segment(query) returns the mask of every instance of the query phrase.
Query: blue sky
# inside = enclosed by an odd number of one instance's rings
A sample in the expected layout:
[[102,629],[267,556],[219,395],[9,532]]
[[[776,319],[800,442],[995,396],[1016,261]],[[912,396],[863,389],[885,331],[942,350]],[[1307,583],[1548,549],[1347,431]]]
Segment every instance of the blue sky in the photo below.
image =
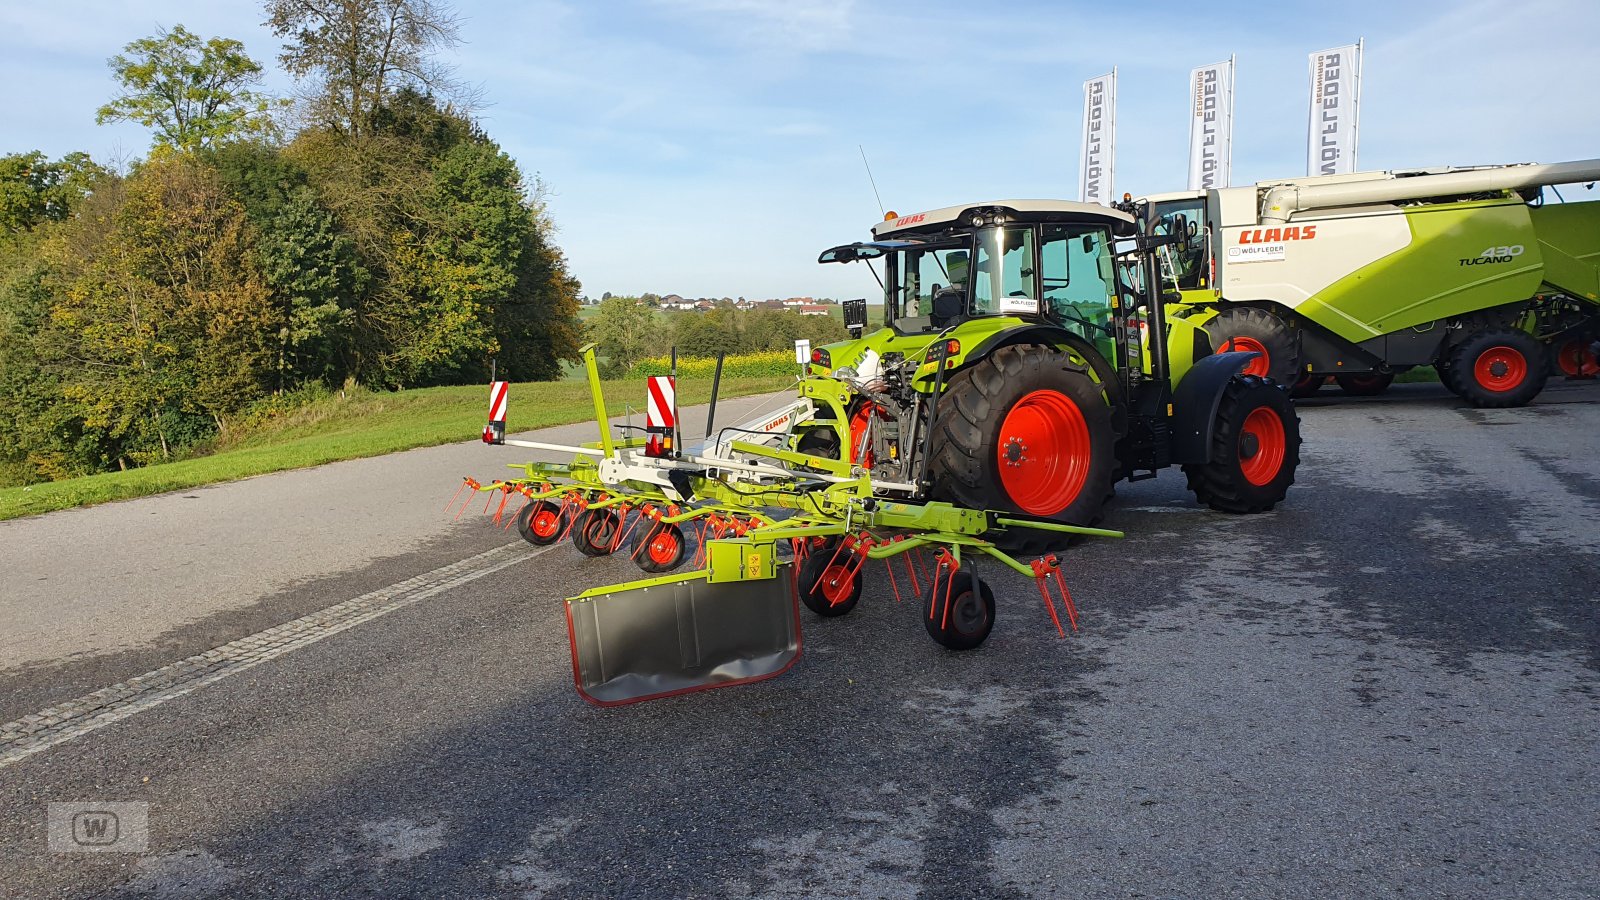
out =
[[[1143,193],[1183,188],[1187,148],[1187,74],[1195,66],[1238,54],[1234,183],[1303,174],[1308,52],[1367,38],[1360,158],[1362,169],[1600,158],[1600,108],[1590,96],[1600,80],[1600,4],[1589,0],[1502,2],[1143,3],[967,2],[866,3],[843,0],[653,0],[574,2],[460,0],[465,42],[455,57],[461,76],[483,89],[482,124],[525,169],[547,181],[560,241],[587,293],[676,292],[693,296],[865,296],[876,289],[863,267],[815,265],[821,248],[862,237],[880,216],[856,146],[864,145],[886,206],[903,213],[978,199],[1075,196],[1082,80],[1119,66],[1117,189]],[[278,46],[255,3],[206,2],[41,4],[10,0],[0,7],[0,152],[86,150],[103,161],[138,157],[149,139],[137,126],[95,126],[93,110],[114,92],[105,61],[129,41],[179,23],[198,33],[238,38],[269,70],[268,87],[286,94],[292,85],[274,64]]]

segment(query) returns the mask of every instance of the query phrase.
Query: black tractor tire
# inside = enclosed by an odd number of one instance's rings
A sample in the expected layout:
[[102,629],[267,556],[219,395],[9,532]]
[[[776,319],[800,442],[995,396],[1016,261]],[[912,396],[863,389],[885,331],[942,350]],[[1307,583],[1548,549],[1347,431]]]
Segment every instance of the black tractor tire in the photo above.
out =
[[813,549],[801,564],[797,577],[799,597],[805,606],[820,617],[831,618],[846,615],[856,607],[862,592],[862,574],[859,570],[851,574],[853,555],[843,552],[834,555],[838,544],[831,542],[821,548]]
[[1336,380],[1344,393],[1354,396],[1374,396],[1384,393],[1395,380],[1395,372],[1386,373],[1373,372],[1369,373],[1336,375]]
[[1245,369],[1245,373],[1270,378],[1280,384],[1292,385],[1298,381],[1302,370],[1299,359],[1299,345],[1295,332],[1283,318],[1267,310],[1250,307],[1234,307],[1221,312],[1203,326],[1216,353],[1235,350],[1261,353]]
[[1248,375],[1236,375],[1226,386],[1218,410],[1212,437],[1210,463],[1184,465],[1183,469],[1198,500],[1215,510],[1243,514],[1265,512],[1282,500],[1293,481],[1299,459],[1300,437],[1299,420],[1286,390],[1270,380]]
[[[952,376],[941,399],[926,472],[933,498],[969,508],[1010,512],[1069,524],[1090,525],[1097,521],[1111,495],[1118,464],[1107,386],[1094,382],[1087,367],[1064,352],[1036,344],[1003,347]],[[1011,552],[1035,554],[1066,543],[1059,533],[1012,527],[996,541]]]
[[1450,350],[1448,366],[1453,381],[1452,390],[1475,408],[1505,408],[1525,405],[1542,390],[1548,377],[1549,363],[1546,346],[1524,331],[1502,327],[1473,332]]
[[959,570],[933,579],[922,599],[922,611],[926,630],[935,641],[949,649],[959,651],[974,649],[982,644],[992,631],[995,618],[995,597],[989,585],[969,570]]
[[622,527],[622,517],[612,509],[588,509],[579,514],[578,520],[572,529],[572,540],[577,549],[586,556],[595,557],[606,556],[613,552],[618,530]]
[[547,546],[559,540],[566,522],[560,506],[545,500],[538,500],[527,504],[517,512],[515,522],[519,533],[525,541],[536,546]]
[[1322,375],[1304,375],[1296,381],[1291,389],[1291,396],[1298,399],[1312,396],[1318,393],[1330,381],[1330,376]]
[[648,527],[636,526],[631,535],[629,548],[634,561],[643,572],[655,574],[669,572],[682,565],[687,555],[687,543],[682,529],[676,524],[650,521]]

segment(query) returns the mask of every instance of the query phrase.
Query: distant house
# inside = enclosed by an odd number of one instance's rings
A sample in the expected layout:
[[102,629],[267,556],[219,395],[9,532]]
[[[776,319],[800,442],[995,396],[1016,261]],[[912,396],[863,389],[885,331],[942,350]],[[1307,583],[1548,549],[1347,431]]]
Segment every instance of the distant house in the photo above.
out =
[[826,316],[830,315],[829,307],[825,305],[815,304],[806,304],[798,307],[798,312],[804,316]]
[[692,305],[692,308],[702,311],[707,311],[714,308],[714,302],[703,299],[696,302]]
[[785,308],[784,302],[776,299],[762,300],[759,305],[764,309],[772,309],[781,310]]
[[814,304],[813,298],[809,297],[794,297],[782,301],[782,305],[787,308],[797,308]]

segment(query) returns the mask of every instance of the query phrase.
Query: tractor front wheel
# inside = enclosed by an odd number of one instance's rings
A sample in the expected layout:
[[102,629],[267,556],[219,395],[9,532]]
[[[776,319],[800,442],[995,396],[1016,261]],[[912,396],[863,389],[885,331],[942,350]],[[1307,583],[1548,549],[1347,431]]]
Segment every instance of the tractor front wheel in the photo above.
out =
[[1370,373],[1339,375],[1336,380],[1344,393],[1354,396],[1374,396],[1382,393],[1388,389],[1394,380],[1395,376],[1393,372],[1387,373],[1370,372]]
[[1548,376],[1549,366],[1544,345],[1525,332],[1508,327],[1479,331],[1468,336],[1452,349],[1448,366],[1453,390],[1471,405],[1478,408],[1501,408],[1523,406],[1541,391]]
[[1251,307],[1235,307],[1221,312],[1204,326],[1213,346],[1217,352],[1241,351],[1254,352],[1258,354],[1244,369],[1245,374],[1271,378],[1281,384],[1296,384],[1301,371],[1296,335],[1287,322],[1272,312]]
[[1242,374],[1229,382],[1221,399],[1213,431],[1210,462],[1186,465],[1182,467],[1198,500],[1216,510],[1235,513],[1256,513],[1266,511],[1283,499],[1294,478],[1300,445],[1299,420],[1286,391],[1269,380]]
[[801,564],[797,575],[799,596],[808,609],[820,616],[827,618],[843,616],[851,611],[859,601],[862,590],[862,581],[859,571],[852,571],[853,554],[841,552],[837,553],[837,541],[831,541],[821,548],[813,549]]
[[942,569],[930,585],[923,599],[923,611],[925,627],[932,638],[946,648],[959,651],[977,648],[986,640],[993,628],[995,617],[995,600],[992,590],[986,582],[969,571],[949,571]]
[[[1001,348],[952,377],[940,402],[927,470],[934,498],[968,508],[1007,511],[1069,524],[1089,525],[1098,519],[1112,492],[1117,462],[1108,388],[1091,378],[1087,365],[1065,352],[1036,345],[1015,345]],[[1014,552],[1040,552],[1063,542],[1057,533],[1016,528],[1004,533],[1005,546]]]

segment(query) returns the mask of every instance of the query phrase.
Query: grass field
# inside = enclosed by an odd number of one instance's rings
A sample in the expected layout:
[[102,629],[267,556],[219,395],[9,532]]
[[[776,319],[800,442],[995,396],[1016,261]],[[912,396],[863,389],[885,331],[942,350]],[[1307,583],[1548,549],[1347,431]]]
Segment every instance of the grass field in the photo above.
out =
[[[487,386],[477,385],[386,393],[361,391],[313,403],[226,441],[211,455],[142,468],[0,490],[0,520],[115,500],[138,497],[302,467],[472,439],[484,428],[487,402]],[[591,419],[593,414],[587,383],[576,381],[513,384],[508,429],[518,431]],[[720,390],[723,398],[780,390],[792,382],[790,377],[724,378]],[[628,404],[640,405],[642,388],[637,380],[605,383],[610,414],[622,414]],[[682,384],[678,401],[685,406],[708,401],[710,382],[698,380]]]

